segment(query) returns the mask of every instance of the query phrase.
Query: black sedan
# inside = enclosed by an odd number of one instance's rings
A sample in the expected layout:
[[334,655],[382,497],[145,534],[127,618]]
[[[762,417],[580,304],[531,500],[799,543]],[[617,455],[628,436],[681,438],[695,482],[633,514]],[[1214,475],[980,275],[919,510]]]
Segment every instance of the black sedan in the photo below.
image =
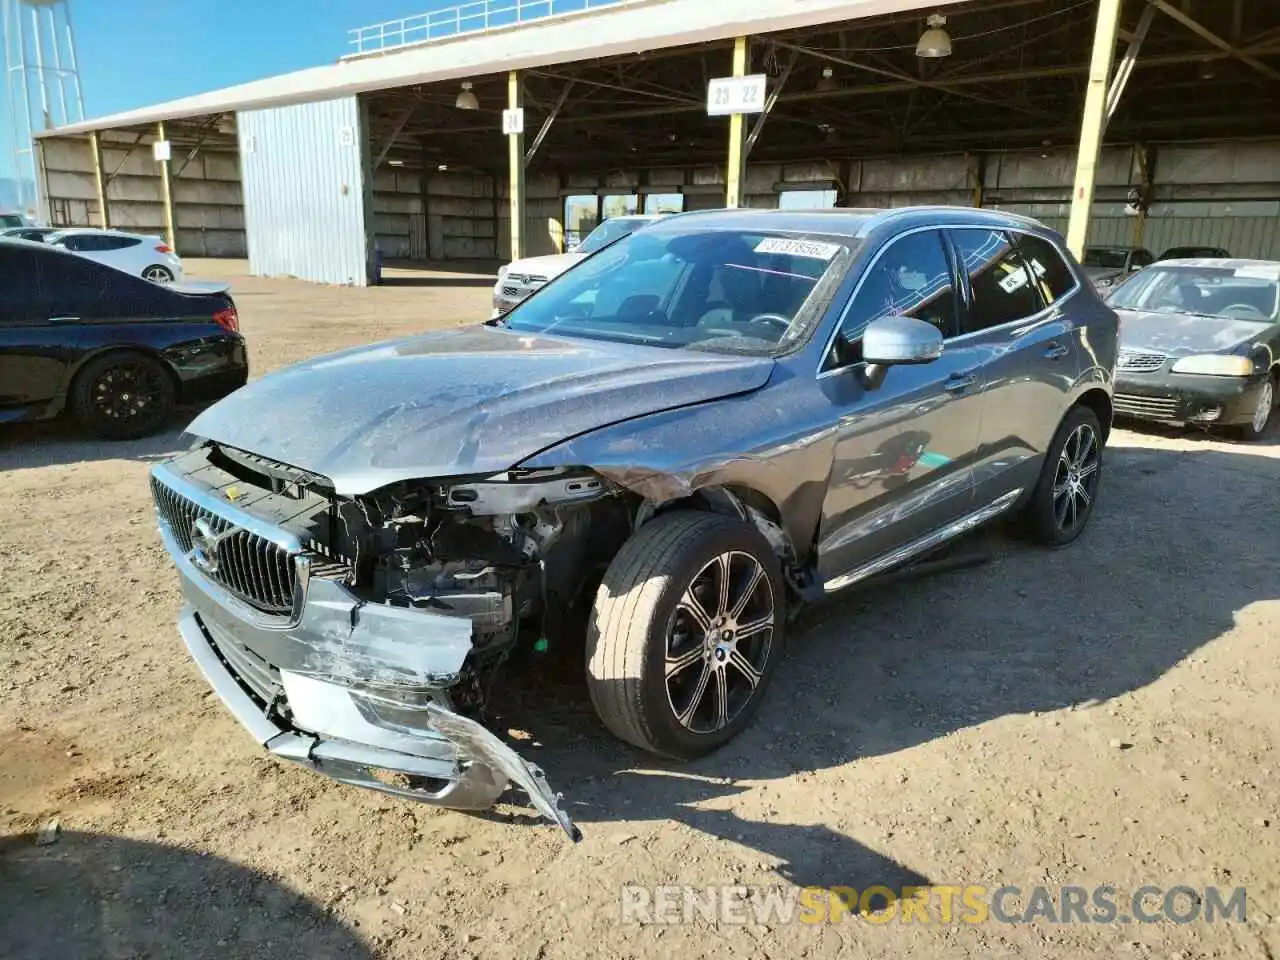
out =
[[68,252],[27,241],[0,239],[0,422],[48,419],[68,411],[96,435],[111,439],[133,439],[159,430],[177,405],[211,402],[244,385],[249,368],[235,304],[222,285],[158,285]]
[[1205,258],[1162,261],[1134,276],[1113,292],[1107,301],[1122,319],[1114,401],[1117,414],[1145,419],[1228,427],[1243,439],[1254,440],[1264,435],[1280,394],[1280,262],[1254,260]]

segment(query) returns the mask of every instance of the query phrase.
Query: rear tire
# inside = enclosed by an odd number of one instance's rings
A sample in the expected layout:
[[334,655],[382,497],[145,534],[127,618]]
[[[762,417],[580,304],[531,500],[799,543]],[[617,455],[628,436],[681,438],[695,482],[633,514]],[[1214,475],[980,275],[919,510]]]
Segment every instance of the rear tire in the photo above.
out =
[[133,351],[117,351],[91,359],[77,374],[71,392],[71,408],[76,419],[87,429],[101,438],[112,440],[136,439],[153,433],[167,421],[175,407],[175,388],[169,371],[155,358]]
[[1262,439],[1271,423],[1278,396],[1280,396],[1280,372],[1273,372],[1260,393],[1252,422],[1235,427],[1232,431],[1234,438],[1247,442],[1255,442]]
[[141,275],[143,278],[156,283],[165,284],[173,282],[175,278],[174,273],[167,268],[161,265],[153,265],[145,268]]
[[1064,547],[1079,537],[1091,517],[1100,487],[1102,471],[1103,432],[1097,415],[1087,406],[1075,406],[1064,417],[1048,449],[1040,476],[1023,513],[1028,531],[1037,542],[1050,547]]
[[652,753],[680,760],[707,755],[732,739],[748,725],[774,672],[784,637],[786,599],[779,560],[763,536],[750,524],[718,514],[679,510],[652,520],[626,541],[610,565],[597,593],[586,644],[588,687],[596,711],[607,728],[619,738]]

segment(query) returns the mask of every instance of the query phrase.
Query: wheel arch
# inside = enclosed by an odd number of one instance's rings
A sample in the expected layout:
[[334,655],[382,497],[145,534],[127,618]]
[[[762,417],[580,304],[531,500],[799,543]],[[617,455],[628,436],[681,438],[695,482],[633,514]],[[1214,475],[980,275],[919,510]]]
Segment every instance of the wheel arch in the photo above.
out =
[[100,347],[84,354],[69,372],[63,391],[63,405],[64,409],[73,396],[77,383],[90,363],[113,354],[121,354],[136,353],[157,361],[165,373],[174,389],[174,396],[180,401],[183,394],[183,386],[182,381],[173,365],[156,349],[144,345],[130,344],[113,344]]
[[650,506],[649,517],[665,514],[681,508],[718,513],[751,523],[768,541],[784,565],[795,563],[797,554],[786,532],[780,507],[765,493],[753,487],[740,483],[711,484],[697,488],[685,496]]
[[1091,387],[1083,392],[1076,400],[1073,406],[1084,406],[1093,411],[1097,417],[1102,428],[1103,434],[1102,439],[1104,444],[1108,439],[1113,425],[1114,407],[1110,394],[1105,390],[1099,387]]

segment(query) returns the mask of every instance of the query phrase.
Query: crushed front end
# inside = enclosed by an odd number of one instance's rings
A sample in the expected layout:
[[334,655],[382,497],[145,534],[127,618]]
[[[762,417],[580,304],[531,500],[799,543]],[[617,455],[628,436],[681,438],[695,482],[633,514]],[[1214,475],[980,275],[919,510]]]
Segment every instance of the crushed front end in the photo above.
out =
[[535,808],[576,840],[581,837],[539,768],[521,758],[479,720],[492,674],[524,644],[546,643],[546,635],[573,628],[588,603],[593,571],[602,568],[631,523],[627,498],[603,479],[586,471],[529,471],[473,480],[400,483],[362,497],[338,497],[324,478],[217,444],[205,444],[152,469],[151,482],[162,538],[179,571],[185,600],[178,628],[193,657],[225,705],[269,752],[346,782],[456,809],[487,810],[511,784],[526,792]]

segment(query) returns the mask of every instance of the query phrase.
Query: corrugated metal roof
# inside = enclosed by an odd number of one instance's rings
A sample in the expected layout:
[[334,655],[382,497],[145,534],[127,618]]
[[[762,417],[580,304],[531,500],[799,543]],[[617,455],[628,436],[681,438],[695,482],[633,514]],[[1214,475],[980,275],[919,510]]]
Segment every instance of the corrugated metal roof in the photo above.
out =
[[[751,35],[939,6],[938,0],[649,0],[538,21],[324,65],[41,132],[38,136],[66,135],[216,113],[279,106],[413,84],[439,82],[495,73],[721,40],[745,34]],[[591,19],[590,29],[582,29],[585,18]]]

